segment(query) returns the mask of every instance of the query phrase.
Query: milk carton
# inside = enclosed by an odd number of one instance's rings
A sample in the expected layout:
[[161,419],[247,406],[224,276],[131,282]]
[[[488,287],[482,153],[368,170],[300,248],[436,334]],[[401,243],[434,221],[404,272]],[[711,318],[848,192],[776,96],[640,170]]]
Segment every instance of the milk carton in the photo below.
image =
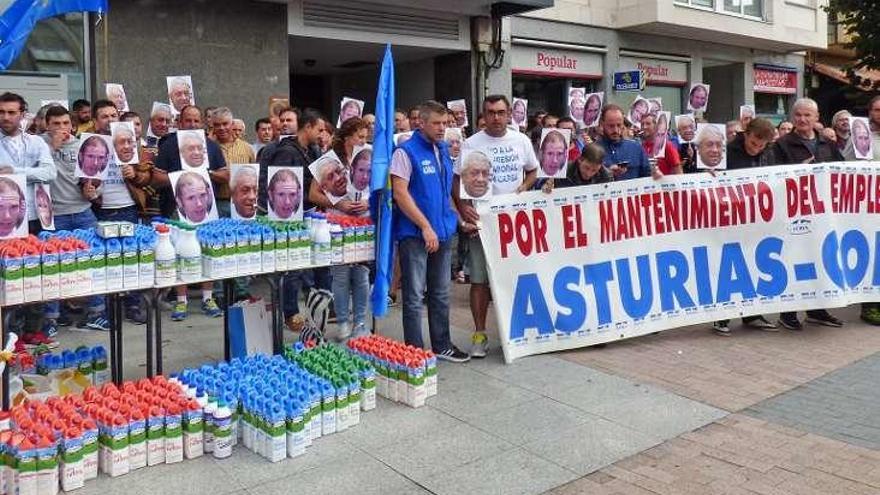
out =
[[39,301],[42,296],[41,263],[41,256],[38,249],[30,245],[27,250],[23,253],[22,262],[22,272],[23,296],[25,302]]
[[59,256],[56,247],[49,245],[44,245],[41,257],[42,269],[42,300],[55,300],[61,297],[60,280],[59,272],[60,268],[59,263]]
[[60,464],[61,482],[61,488],[66,492],[84,487],[85,478],[85,474],[83,462],[83,434],[82,430],[76,427],[70,427],[64,433],[61,448]]

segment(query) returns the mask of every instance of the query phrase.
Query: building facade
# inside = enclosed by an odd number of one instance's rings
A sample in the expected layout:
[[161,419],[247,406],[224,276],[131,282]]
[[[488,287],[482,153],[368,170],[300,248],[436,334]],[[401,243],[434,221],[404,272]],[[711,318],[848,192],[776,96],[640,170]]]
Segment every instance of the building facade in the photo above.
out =
[[[825,46],[827,20],[820,1],[794,0],[621,0],[615,3],[592,0],[557,0],[554,7],[516,16],[505,22],[507,58],[502,68],[491,73],[489,78],[491,90],[529,99],[530,111],[543,110],[562,115],[567,112],[567,88],[574,86],[605,92],[605,100],[628,106],[637,95],[662,98],[664,109],[676,114],[686,112],[685,99],[692,83],[702,82],[711,86],[709,104],[704,117],[712,122],[723,122],[738,117],[740,104],[754,104],[758,114],[778,121],[784,118],[795,97],[804,94],[804,51]],[[612,82],[615,71],[644,70],[648,83],[642,92],[614,92]]]

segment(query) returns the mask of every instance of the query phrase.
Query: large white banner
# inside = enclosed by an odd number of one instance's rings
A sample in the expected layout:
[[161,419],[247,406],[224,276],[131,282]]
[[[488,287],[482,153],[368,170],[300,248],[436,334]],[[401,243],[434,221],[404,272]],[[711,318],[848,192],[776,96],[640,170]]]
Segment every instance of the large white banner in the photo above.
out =
[[880,162],[848,162],[831,164],[783,166],[708,174],[668,176],[658,181],[646,179],[558,190],[549,195],[539,191],[496,197],[480,206],[482,229],[480,234],[486,253],[505,360],[509,362],[521,356],[587,346],[693,324],[748,315],[844,306],[862,301],[880,301],[880,263],[876,262],[880,231]]

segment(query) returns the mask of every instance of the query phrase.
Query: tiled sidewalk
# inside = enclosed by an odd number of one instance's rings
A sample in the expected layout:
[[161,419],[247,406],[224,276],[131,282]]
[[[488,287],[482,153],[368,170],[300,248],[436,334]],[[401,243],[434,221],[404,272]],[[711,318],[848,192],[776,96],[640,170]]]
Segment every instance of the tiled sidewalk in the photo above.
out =
[[[490,357],[461,365],[440,365],[440,394],[417,411],[382,400],[377,410],[363,415],[360,426],[318,441],[303,457],[272,464],[239,446],[229,460],[207,458],[143,470],[115,479],[102,478],[79,493],[171,494],[414,493],[531,494],[535,493],[644,494],[789,494],[880,493],[880,456],[873,442],[880,438],[864,434],[860,446],[846,438],[858,430],[838,428],[839,437],[817,427],[821,423],[876,428],[870,407],[880,401],[866,394],[874,385],[880,358],[853,362],[880,352],[880,330],[853,323],[842,329],[808,327],[803,333],[738,331],[730,338],[717,337],[704,326],[675,330],[594,349],[531,357],[504,366],[493,335]],[[222,356],[221,322],[194,315],[185,324],[165,324],[164,342],[166,373]],[[125,326],[126,377],[143,377],[143,327]],[[470,321],[466,287],[457,286],[453,296],[453,339],[461,345],[468,341]],[[379,327],[382,333],[401,338],[397,309]],[[70,342],[100,342],[105,334],[65,335]],[[837,408],[818,406],[835,401],[843,389],[856,394]],[[788,414],[793,404],[810,405],[799,414]],[[855,322],[855,311],[836,312]],[[837,415],[837,422],[823,421],[824,415]]]

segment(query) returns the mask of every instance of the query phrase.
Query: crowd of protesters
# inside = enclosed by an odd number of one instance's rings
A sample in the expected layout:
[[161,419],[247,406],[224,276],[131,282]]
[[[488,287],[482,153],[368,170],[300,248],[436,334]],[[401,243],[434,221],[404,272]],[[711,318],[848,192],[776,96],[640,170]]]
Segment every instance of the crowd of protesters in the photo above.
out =
[[[392,304],[401,304],[405,341],[423,348],[422,311],[427,305],[430,346],[441,359],[458,362],[487,355],[488,345],[487,315],[491,297],[485,251],[478,234],[479,217],[472,201],[462,198],[463,183],[483,184],[497,195],[540,189],[550,194],[553,189],[664,175],[715,172],[697,167],[697,155],[719,144],[709,136],[694,136],[699,117],[677,119],[676,126],[659,125],[657,113],[645,113],[638,123],[630,122],[624,109],[612,103],[603,105],[597,126],[582,128],[573,119],[540,112],[530,115],[528,128],[512,125],[512,105],[506,96],[490,95],[483,100],[477,121],[451,138],[445,129],[461,124],[460,114],[433,100],[395,114],[395,132],[413,134],[393,152],[390,171],[394,204],[395,275],[390,296]],[[341,173],[352,174],[355,149],[373,142],[375,118],[372,114],[350,117],[337,129],[321,111],[278,104],[251,126],[252,135],[228,106],[206,108],[186,104],[176,112],[170,105],[155,105],[150,113],[122,112],[111,100],[75,101],[69,110],[55,103],[40,108],[29,123],[25,122],[26,104],[21,96],[5,92],[0,98],[0,173],[25,174],[29,183],[50,184],[56,229],[94,228],[99,220],[117,220],[146,223],[156,216],[174,217],[175,205],[168,174],[182,169],[177,131],[203,129],[208,137],[206,151],[210,176],[220,216],[229,215],[231,198],[229,164],[260,163],[253,207],[265,214],[270,190],[266,174],[269,166],[303,167],[304,209],[332,210],[349,215],[369,215],[367,201],[353,196],[331,201],[312,176],[307,166],[332,149],[347,168]],[[726,169],[732,169],[855,159],[853,141],[865,138],[849,129],[849,112],[840,111],[826,127],[821,125],[816,102],[805,97],[794,102],[789,120],[773,125],[768,119],[748,117],[726,123]],[[345,294],[345,304],[336,303],[337,338],[364,332],[370,270],[368,265],[289,272],[284,279],[283,312],[289,322],[300,312],[300,296],[305,290],[320,289]],[[22,336],[22,345],[53,345],[60,326],[96,332],[110,329],[103,297],[94,296],[80,302],[47,301],[17,315],[12,328]],[[136,131],[137,163],[126,165],[113,163],[104,181],[84,180],[73,176],[82,134],[110,134],[111,122],[132,122]],[[564,178],[538,180],[538,141],[545,128],[568,129],[571,135]],[[466,352],[453,345],[449,332],[450,290],[452,281],[470,284],[469,302],[474,330]],[[803,324],[796,313],[782,313],[775,322],[761,315],[742,319],[745,326],[767,331],[800,330]],[[169,295],[170,317],[177,322],[188,318],[190,289],[182,285]],[[209,317],[221,317],[226,301],[218,301],[211,283],[200,285],[201,311]],[[875,159],[880,159],[880,97],[873,98],[867,109]],[[142,299],[134,292],[126,297],[125,318],[138,325],[148,320]],[[807,311],[807,322],[839,328],[844,323],[825,309]],[[863,304],[861,317],[868,323],[880,326],[880,304]],[[490,164],[503,149],[504,173],[492,173]],[[720,335],[730,335],[729,321],[717,321],[712,329]],[[474,166],[462,164],[462,157],[474,152]],[[248,286],[240,281],[236,295],[245,297]],[[31,234],[40,231],[40,224],[29,217]],[[664,147],[659,159],[654,146]]]

